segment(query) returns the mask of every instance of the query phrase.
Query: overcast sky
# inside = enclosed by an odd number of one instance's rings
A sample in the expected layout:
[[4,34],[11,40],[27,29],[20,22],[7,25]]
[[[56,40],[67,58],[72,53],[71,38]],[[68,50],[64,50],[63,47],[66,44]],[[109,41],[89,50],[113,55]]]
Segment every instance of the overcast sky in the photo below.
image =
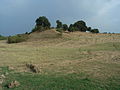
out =
[[101,32],[113,32],[120,33],[120,0],[0,0],[0,34],[5,35],[12,35],[20,33],[29,32],[34,27],[36,18],[37,18],[40,16],[44,16],[48,17],[53,26],[55,26],[57,24],[55,23],[57,19],[61,20],[64,23],[69,24],[76,22],[74,21],[83,20],[87,23],[87,26],[91,26],[93,28],[99,28]]

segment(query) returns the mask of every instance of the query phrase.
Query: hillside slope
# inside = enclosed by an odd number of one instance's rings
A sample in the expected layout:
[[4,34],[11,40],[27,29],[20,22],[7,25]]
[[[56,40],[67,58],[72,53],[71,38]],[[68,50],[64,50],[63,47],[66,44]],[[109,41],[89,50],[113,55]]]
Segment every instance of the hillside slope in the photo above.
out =
[[[82,89],[81,90],[118,90],[120,89],[120,40],[120,34],[94,34],[81,32],[63,33],[63,34],[62,38],[57,31],[53,30],[47,30],[47,31],[39,33],[33,33],[30,35],[30,39],[26,42],[15,44],[8,44],[3,41],[0,41],[0,65],[1,67],[5,67],[9,66],[14,68],[15,74],[11,73],[11,74],[7,76],[10,77],[3,85],[4,85],[11,80],[17,79],[17,80],[21,82],[26,84],[21,84],[21,86],[17,89],[15,88],[14,90],[21,90],[24,88],[24,90],[34,90],[45,89],[45,90],[49,88],[53,90],[58,89],[58,90],[62,90],[62,86],[65,90],[67,89],[76,90]],[[27,73],[23,73],[24,72],[29,72],[30,74],[30,71],[26,66],[27,63],[31,63],[37,65],[40,69],[40,73],[36,75],[35,76]],[[20,78],[18,73],[22,73],[22,74],[23,75],[19,74],[26,80],[24,80]],[[30,87],[26,87],[26,85],[30,85]],[[4,90],[7,90],[6,86]],[[32,78],[34,79],[29,79]],[[40,85],[38,84],[41,83]]]

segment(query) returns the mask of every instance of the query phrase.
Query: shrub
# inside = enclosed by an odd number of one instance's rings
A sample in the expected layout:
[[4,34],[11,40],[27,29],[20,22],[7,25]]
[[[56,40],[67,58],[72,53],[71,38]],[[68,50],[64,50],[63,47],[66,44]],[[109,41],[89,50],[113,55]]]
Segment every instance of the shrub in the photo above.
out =
[[6,40],[7,38],[7,37],[0,35],[0,40]]
[[55,28],[62,28],[62,22],[59,20],[57,20],[56,23],[57,23],[57,27]]
[[97,29],[93,29],[89,32],[95,33],[99,33],[99,30]]
[[50,29],[51,24],[50,23],[48,19],[44,16],[42,16],[36,19],[36,26],[38,27],[39,26],[43,27],[47,29]]
[[63,32],[63,29],[61,28],[57,28],[57,31],[60,32],[60,36],[62,36]]
[[64,31],[68,30],[68,25],[67,24],[63,24],[62,28],[63,28]]
[[10,36],[8,38],[7,43],[17,43],[25,41],[28,39],[28,35],[22,34],[21,35],[19,34],[20,35]]
[[83,21],[78,21],[76,22],[75,22],[73,26],[78,29],[76,30],[79,31],[86,32],[87,28],[86,23]]
[[32,29],[31,33],[34,32],[39,31],[37,32],[41,32],[45,30],[46,30],[46,28],[41,26],[36,26],[36,27]]
[[33,32],[39,31],[39,32],[43,31],[47,29],[50,29],[51,24],[47,18],[44,16],[40,16],[42,17],[37,18],[35,22],[36,22],[35,28],[33,28],[31,32],[29,34]]
[[78,28],[74,27],[73,24],[70,24],[69,28],[68,29],[69,32],[73,32],[78,30]]

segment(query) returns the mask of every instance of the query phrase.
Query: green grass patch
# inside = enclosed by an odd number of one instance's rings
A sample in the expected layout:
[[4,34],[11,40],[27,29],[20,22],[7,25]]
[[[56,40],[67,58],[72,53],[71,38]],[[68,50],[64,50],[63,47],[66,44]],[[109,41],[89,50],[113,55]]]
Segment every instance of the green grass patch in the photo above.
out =
[[[6,81],[5,82],[2,86],[3,86],[4,90],[118,90],[120,89],[120,85],[119,83],[120,79],[113,78],[109,79],[105,82],[99,81],[99,80],[87,77],[85,74],[76,74],[60,75],[49,75],[51,74],[47,75],[41,74],[23,73],[10,73],[7,77]],[[8,89],[6,85],[12,81],[13,81],[15,80],[19,81],[21,85],[18,87],[10,89]]]

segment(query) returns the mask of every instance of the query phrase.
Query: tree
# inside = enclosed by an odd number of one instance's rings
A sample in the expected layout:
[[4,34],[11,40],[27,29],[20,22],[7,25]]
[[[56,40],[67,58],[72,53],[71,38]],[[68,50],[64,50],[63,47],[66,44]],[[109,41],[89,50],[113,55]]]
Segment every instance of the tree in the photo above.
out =
[[42,27],[46,29],[49,29],[51,25],[49,21],[45,16],[42,16],[36,19],[36,27]]
[[56,23],[57,23],[57,27],[55,28],[62,28],[62,22],[59,20],[57,20]]
[[86,32],[87,28],[86,23],[83,21],[79,21],[75,22],[73,26],[76,28],[77,28],[78,31]]
[[69,32],[73,32],[77,30],[76,26],[75,28],[73,24],[70,24],[69,28],[68,29]]
[[68,30],[68,25],[67,24],[63,24],[62,28],[63,28],[64,31]]
[[99,33],[99,30],[97,29],[93,29],[89,32],[95,33]]
[[87,31],[91,31],[92,29],[93,28],[89,27],[88,26]]

